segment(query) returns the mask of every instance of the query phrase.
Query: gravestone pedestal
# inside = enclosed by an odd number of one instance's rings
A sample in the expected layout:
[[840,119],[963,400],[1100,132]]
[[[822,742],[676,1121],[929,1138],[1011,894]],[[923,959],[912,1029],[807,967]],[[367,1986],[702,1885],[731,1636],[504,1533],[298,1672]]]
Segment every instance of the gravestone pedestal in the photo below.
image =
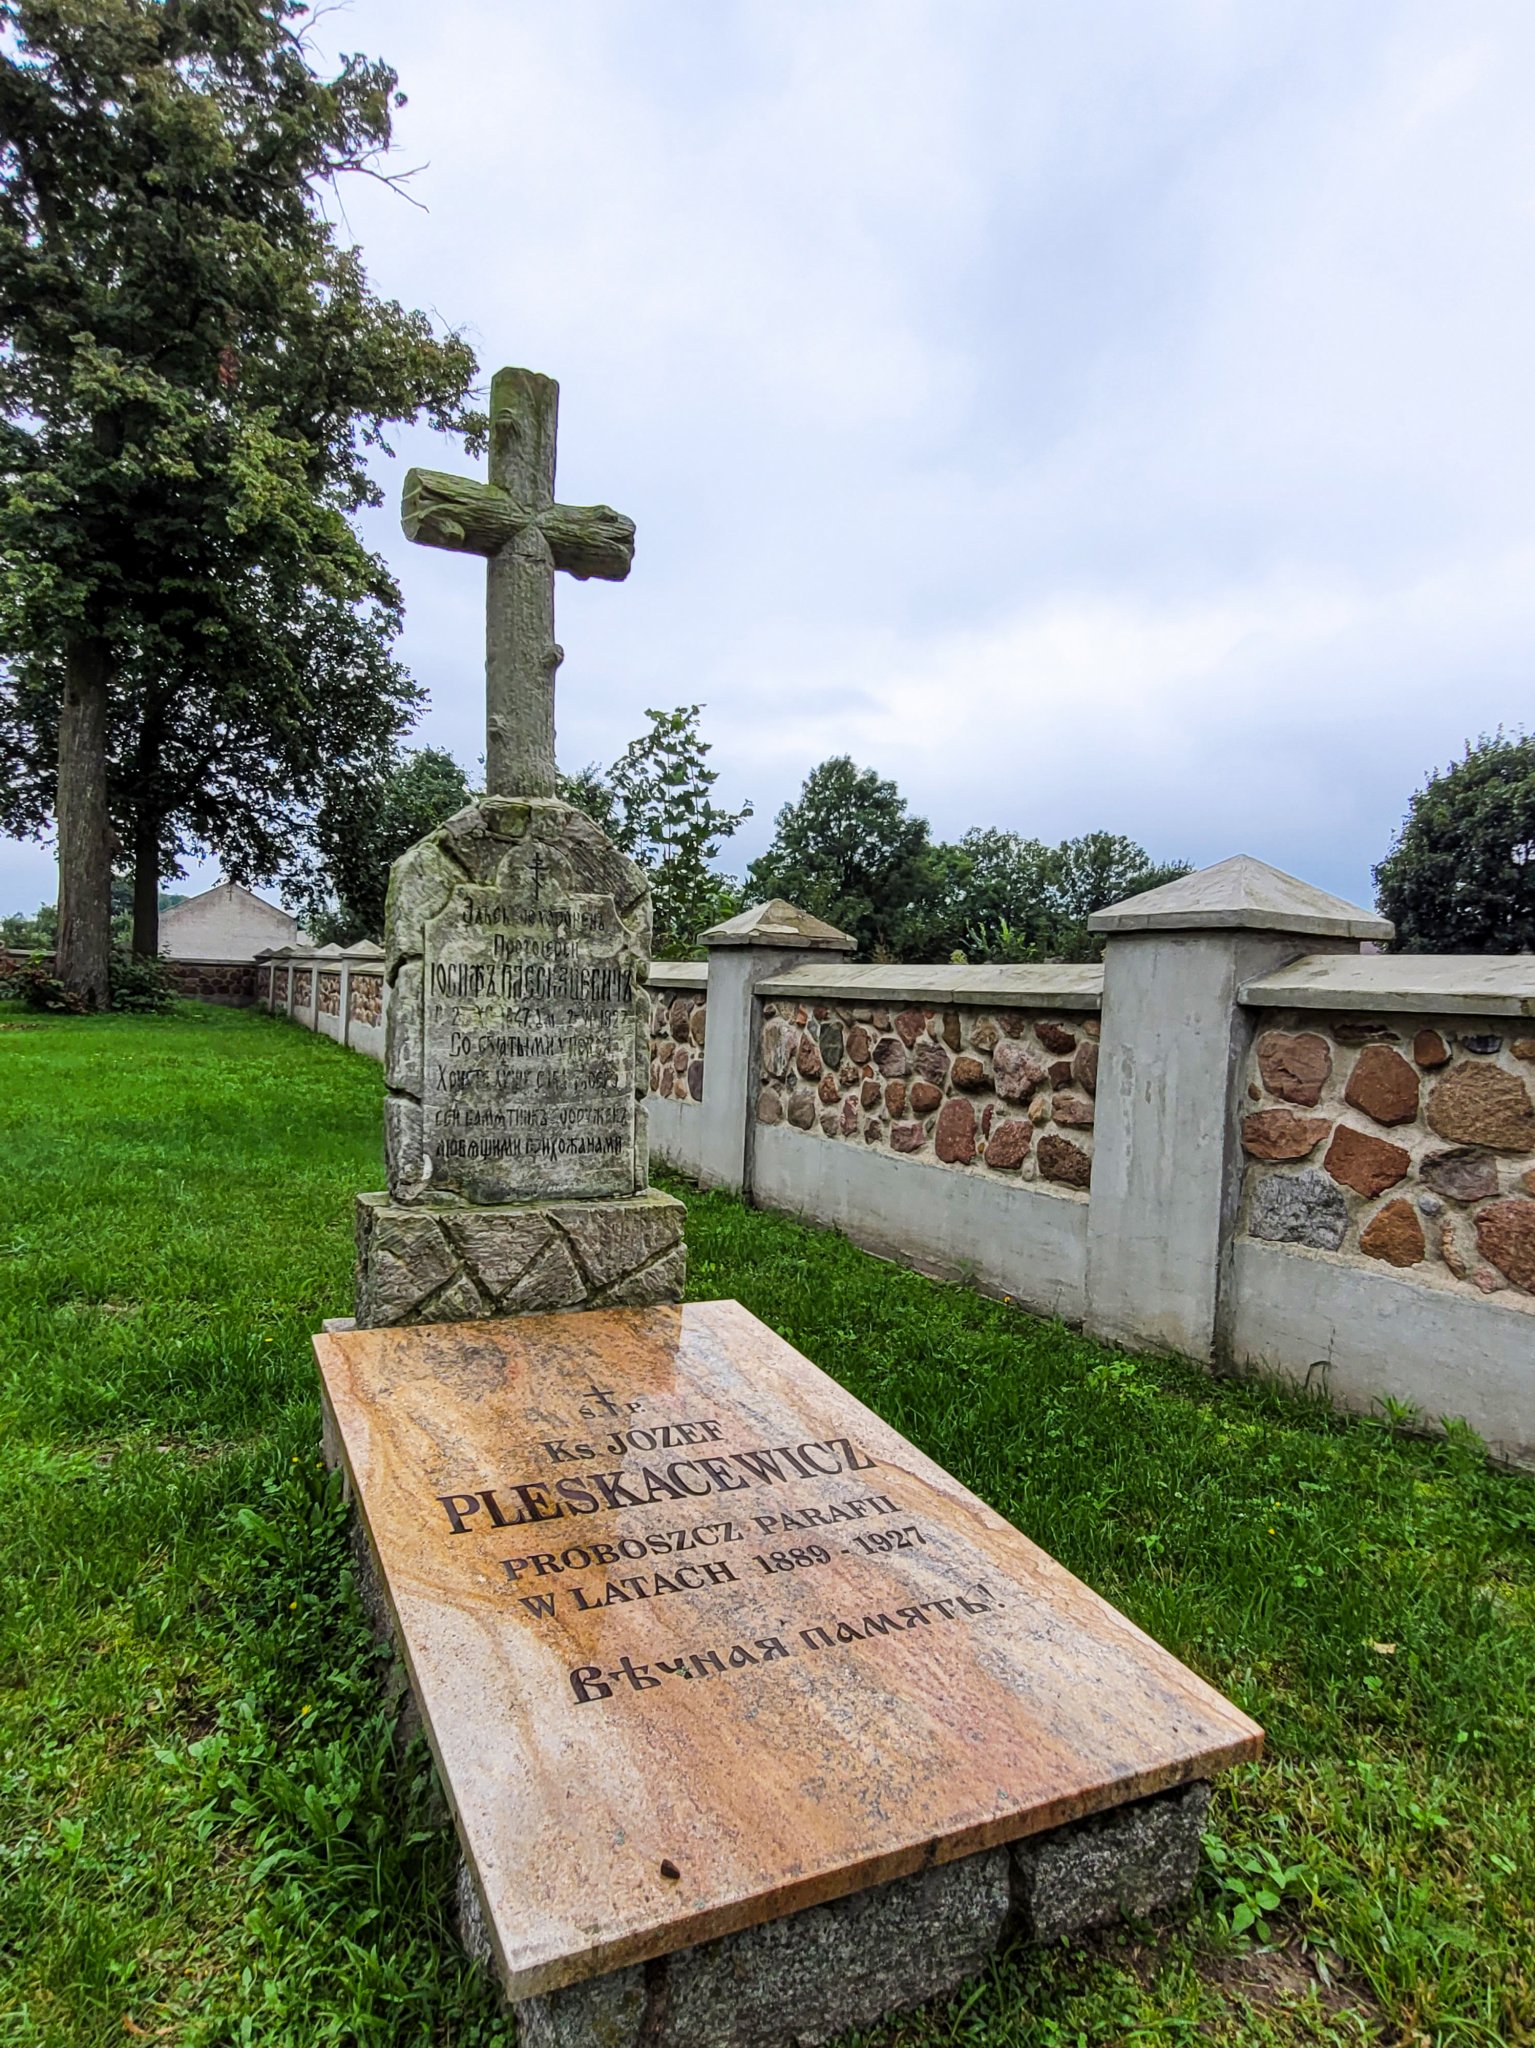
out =
[[388,1191],[358,1197],[357,1321],[364,1327],[596,1306],[643,1306],[680,1300],[685,1268],[681,1204],[649,1188],[642,1099],[648,1068],[649,897],[644,873],[615,850],[590,818],[554,798],[486,798],[466,808],[400,858],[391,876],[384,946],[391,998],[386,1049]]

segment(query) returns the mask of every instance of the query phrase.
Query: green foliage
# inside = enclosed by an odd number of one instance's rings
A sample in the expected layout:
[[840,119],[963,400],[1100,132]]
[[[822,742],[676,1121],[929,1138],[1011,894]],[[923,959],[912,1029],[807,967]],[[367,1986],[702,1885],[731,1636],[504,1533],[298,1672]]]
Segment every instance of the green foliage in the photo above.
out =
[[54,904],[43,904],[33,916],[18,912],[7,915],[0,924],[0,942],[8,949],[50,951],[55,943],[57,927],[57,913]]
[[[188,2048],[512,2048],[513,2022],[459,1952],[447,1920],[455,1845],[423,1748],[394,1735],[389,1675],[356,1595],[340,1497],[316,1458],[319,1424],[310,1333],[349,1302],[353,1192],[379,1182],[382,1077],[375,1064],[263,1015],[186,1004],[168,1018],[35,1019],[5,1039],[0,1182],[0,1804],[0,2040],[29,2048],[102,2048],[148,2035]],[[1190,1914],[1001,1957],[954,2005],[890,2020],[869,2048],[1322,2047],[1367,2043],[1483,2048],[1535,2038],[1535,1720],[1535,1484],[1489,1465],[1468,1431],[1428,1442],[1272,1388],[1113,1348],[869,1256],[835,1235],[684,1187],[693,1298],[740,1300],[1268,1728],[1266,1757],[1221,1782],[1209,1823],[1217,1846]]]
[[157,0],[0,0],[0,622],[0,825],[12,832],[44,830],[57,798],[58,711],[66,673],[108,693],[108,760],[86,763],[86,781],[105,774],[117,835],[139,866],[169,874],[181,852],[216,847],[235,880],[272,875],[293,852],[335,764],[376,757],[402,731],[420,696],[390,652],[401,606],[385,564],[362,547],[347,516],[380,496],[364,465],[389,423],[418,416],[478,447],[485,425],[463,402],[476,365],[465,342],[371,291],[356,250],[343,247],[326,215],[325,194],[345,172],[370,172],[389,146],[395,75],[381,62],[352,55],[332,78],[315,76],[303,31],[308,9],[289,0],[163,5]]
[[1096,832],[1050,846],[1012,831],[974,827],[957,843],[932,843],[926,821],[912,816],[895,785],[839,756],[813,770],[798,800],[778,813],[775,842],[750,870],[749,886],[755,897],[782,896],[853,934],[864,958],[934,961],[952,958],[983,961],[1088,960],[1102,952],[1086,924],[1092,911],[1190,872],[1186,863],[1156,864],[1145,850],[1123,836]]
[[1433,775],[1412,798],[1405,821],[1387,857],[1374,869],[1378,908],[1397,925],[1396,948],[1408,952],[1503,953],[1535,950],[1535,736],[1506,737],[1501,731],[1467,746],[1463,759]]
[[[115,951],[111,959],[109,1007],[114,1011],[153,1014],[169,1010],[177,999],[177,991],[165,961],[152,957],[136,957],[126,950]],[[28,1009],[79,1016],[86,1007],[78,994],[57,977],[51,957],[37,952],[24,962],[11,964],[9,972],[0,978],[0,992],[21,1001]]]
[[118,951],[113,954],[110,973],[110,1007],[115,1011],[148,1014],[162,1013],[172,1008],[177,998],[176,986],[166,962],[158,956],[135,956],[129,951]]
[[382,939],[390,866],[407,849],[473,799],[463,770],[447,751],[430,747],[397,753],[377,766],[352,766],[332,775],[313,830],[314,853],[308,863],[290,876],[286,890],[316,942],[350,944],[363,937]]
[[655,957],[686,958],[698,954],[698,934],[742,908],[740,885],[710,868],[722,845],[753,812],[749,802],[732,812],[713,804],[711,794],[719,773],[707,764],[711,747],[698,732],[702,706],[694,704],[667,711],[647,710],[648,727],[605,772],[593,765],[560,780],[560,795],[593,818],[616,846],[647,871],[651,885]]
[[81,1014],[85,1007],[82,998],[55,976],[51,957],[34,953],[24,962],[12,963],[0,986],[0,992],[19,1001],[29,1010],[76,1015]]
[[971,918],[964,949],[969,959],[994,962],[1087,961],[1101,957],[1103,943],[1089,930],[1088,919],[1096,910],[1162,885],[1192,871],[1187,863],[1155,863],[1144,849],[1126,837],[1099,832],[1064,841],[1054,847],[1010,833],[991,831],[967,834],[960,847],[975,858],[971,884],[963,893],[963,908]]
[[895,784],[855,765],[849,756],[838,756],[821,764],[809,774],[798,798],[777,812],[774,841],[749,870],[748,889],[753,901],[781,897],[833,924],[856,939],[859,957],[903,958],[913,924],[932,895],[931,846],[927,821],[912,815]]
[[[35,914],[13,913],[0,920],[0,945],[15,949],[52,950],[57,936],[57,908],[52,903],[41,905]],[[132,883],[126,878],[114,875],[111,886],[112,936],[115,945],[126,948],[131,938],[132,916]],[[158,908],[162,913],[188,900],[185,893],[160,890],[158,894]]]

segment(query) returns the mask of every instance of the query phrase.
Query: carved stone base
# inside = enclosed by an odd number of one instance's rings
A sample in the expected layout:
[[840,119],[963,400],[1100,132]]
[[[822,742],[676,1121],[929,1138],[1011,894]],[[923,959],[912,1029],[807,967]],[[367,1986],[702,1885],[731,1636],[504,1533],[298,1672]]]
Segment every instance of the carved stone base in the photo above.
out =
[[685,1276],[684,1205],[657,1190],[630,1197],[467,1208],[433,1208],[395,1204],[383,1193],[364,1193],[357,1198],[357,1324],[362,1327],[457,1321],[579,1308],[650,1306],[681,1301]]

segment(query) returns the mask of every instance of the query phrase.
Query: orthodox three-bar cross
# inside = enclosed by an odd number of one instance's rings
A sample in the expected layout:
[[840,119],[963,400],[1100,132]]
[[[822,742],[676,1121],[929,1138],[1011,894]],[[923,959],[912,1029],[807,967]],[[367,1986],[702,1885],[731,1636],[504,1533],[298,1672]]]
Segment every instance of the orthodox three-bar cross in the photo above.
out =
[[563,652],[554,639],[554,573],[560,569],[581,579],[624,580],[631,566],[635,531],[632,521],[605,506],[575,507],[554,503],[558,386],[552,378],[508,367],[491,380],[489,484],[412,468],[403,487],[402,522],[407,538],[425,544],[487,557],[486,784],[490,796],[549,796],[555,791],[554,712],[555,677]]

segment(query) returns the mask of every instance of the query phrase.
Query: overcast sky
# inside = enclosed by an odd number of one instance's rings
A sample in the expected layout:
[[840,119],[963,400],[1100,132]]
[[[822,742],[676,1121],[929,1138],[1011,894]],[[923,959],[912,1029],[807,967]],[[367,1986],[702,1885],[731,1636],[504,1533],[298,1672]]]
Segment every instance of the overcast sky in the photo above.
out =
[[[1243,850],[1359,900],[1421,778],[1483,729],[1530,725],[1535,644],[1535,12],[1522,0],[1465,5],[1285,0],[1106,0],[1078,9],[1017,0],[358,0],[324,24],[335,45],[387,55],[409,96],[397,133],[423,211],[360,182],[344,198],[377,287],[466,330],[486,371],[510,361],[561,380],[560,496],[615,505],[638,524],[636,564],[626,585],[559,583],[561,763],[611,759],[654,707],[701,700],[724,800],[757,805],[731,856],[743,866],[815,762],[841,751],[893,778],[941,836],[992,823],[1051,839],[1103,827],[1200,865]],[[411,431],[379,471],[390,505],[367,525],[405,589],[404,657],[432,697],[418,734],[476,766],[482,747],[483,573],[475,560],[406,544],[396,514],[406,464],[464,467],[455,445]],[[0,842],[0,908],[30,908],[54,887],[45,852]]]

